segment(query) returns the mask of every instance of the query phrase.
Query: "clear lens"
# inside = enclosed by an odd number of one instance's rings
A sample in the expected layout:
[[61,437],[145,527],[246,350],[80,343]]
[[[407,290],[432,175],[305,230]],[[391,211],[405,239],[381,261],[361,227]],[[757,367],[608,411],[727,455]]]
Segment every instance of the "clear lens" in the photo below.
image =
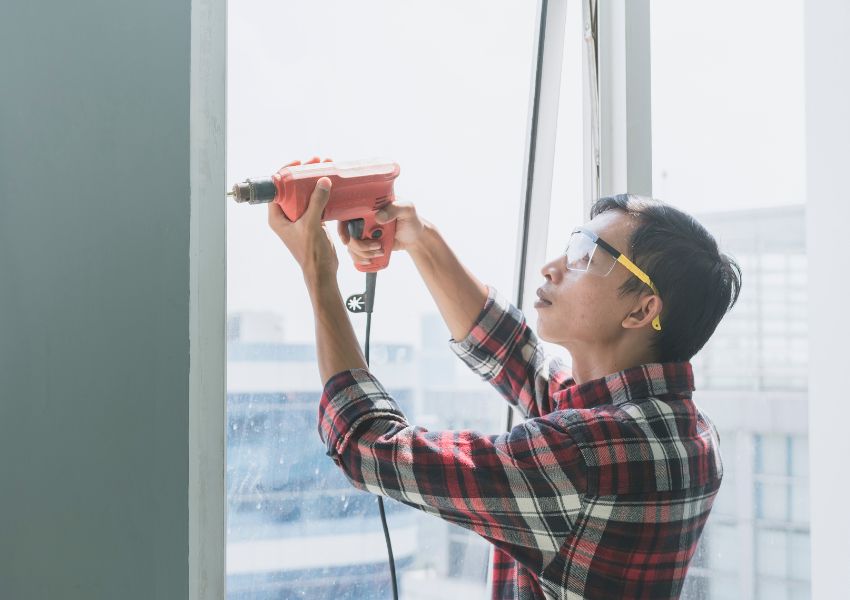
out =
[[597,245],[592,239],[582,232],[574,232],[569,239],[565,255],[567,268],[571,270],[586,271],[603,277],[612,271],[616,261],[612,256],[603,250],[599,249]]
[[596,244],[589,238],[580,232],[574,232],[569,239],[565,253],[566,263],[566,267],[571,270],[584,271],[588,269]]

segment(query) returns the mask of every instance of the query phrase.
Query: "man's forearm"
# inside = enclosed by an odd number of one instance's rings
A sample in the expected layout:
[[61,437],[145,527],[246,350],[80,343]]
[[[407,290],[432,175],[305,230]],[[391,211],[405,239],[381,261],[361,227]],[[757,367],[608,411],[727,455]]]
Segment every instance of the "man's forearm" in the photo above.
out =
[[343,371],[357,368],[368,369],[367,365],[344,305],[335,274],[323,274],[305,278],[313,307],[315,322],[317,355],[321,379],[324,386],[333,374]]
[[468,335],[487,298],[487,287],[462,265],[436,228],[430,222],[424,221],[425,229],[416,246],[407,250],[434,299],[451,333],[453,339],[462,340]]

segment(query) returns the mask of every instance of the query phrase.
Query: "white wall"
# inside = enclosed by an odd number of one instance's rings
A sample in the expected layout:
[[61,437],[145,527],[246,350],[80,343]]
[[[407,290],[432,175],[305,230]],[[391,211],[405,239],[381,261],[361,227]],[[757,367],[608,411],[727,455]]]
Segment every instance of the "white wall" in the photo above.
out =
[[845,417],[850,399],[846,378],[850,352],[850,320],[847,313],[847,304],[850,297],[850,266],[846,263],[850,212],[847,177],[850,164],[850,4],[843,0],[817,0],[806,3],[805,43],[807,146],[807,237],[809,264],[810,346],[809,396],[811,498],[812,598],[838,598],[847,596],[847,567],[850,563],[850,513],[846,506],[850,486],[846,475],[850,444]]

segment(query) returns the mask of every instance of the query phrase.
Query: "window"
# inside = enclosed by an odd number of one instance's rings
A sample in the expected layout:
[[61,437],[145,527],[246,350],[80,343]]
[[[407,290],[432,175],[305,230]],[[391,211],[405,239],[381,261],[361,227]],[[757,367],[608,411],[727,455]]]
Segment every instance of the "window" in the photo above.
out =
[[[412,201],[421,215],[436,224],[463,262],[482,280],[513,297],[516,238],[521,192],[536,10],[534,3],[496,2],[371,2],[280,3],[255,1],[228,5],[228,181],[272,173],[288,161],[318,155],[339,160],[386,156],[402,167],[395,189],[398,199]],[[375,496],[354,489],[325,454],[316,429],[321,383],[316,365],[312,312],[296,263],[266,224],[266,207],[228,205],[228,281],[227,598],[387,598],[391,592],[386,550]],[[505,402],[458,361],[448,348],[449,333],[408,255],[398,251],[378,277],[371,335],[371,369],[401,405],[411,422],[431,429],[468,427],[492,433],[505,426]],[[486,540],[388,498],[385,502],[402,599],[485,598],[489,548]],[[344,295],[363,292],[365,282],[329,224],[340,257],[339,284]],[[365,335],[365,315],[350,315],[358,337]]]
[[[575,226],[585,222],[588,216],[583,213],[585,191],[584,183],[583,100],[583,86],[582,57],[583,47],[582,8],[580,2],[568,2],[567,10],[555,150],[555,155],[546,250],[546,261],[564,252],[569,235]],[[547,352],[563,359],[568,366],[571,362],[570,356],[563,347],[541,340]],[[528,323],[536,332],[537,311],[533,309],[524,312]],[[539,278],[540,284],[545,283],[540,271],[542,265],[528,264],[527,269]]]
[[[807,312],[804,171],[803,3],[734,2],[724,1],[698,6],[669,2],[651,3],[652,141],[653,195],[695,215],[715,236],[723,249],[737,258],[744,274],[740,300],[693,362],[696,382],[694,398],[719,427],[726,474],[702,539],[705,556],[690,569],[684,598],[809,598],[809,560],[807,382]],[[762,26],[769,13],[771,27]]]
[[[807,266],[805,238],[802,2],[733,4],[726,0],[702,8],[660,1],[651,6],[652,194],[695,215],[742,266],[745,281],[739,302],[695,360],[696,400],[720,429],[725,478],[686,582],[684,599],[809,597],[809,553],[807,381]],[[317,155],[341,159],[388,156],[402,165],[395,192],[438,226],[462,260],[482,280],[513,297],[515,254],[535,24],[535,3],[485,2],[440,3],[380,1],[285,5],[255,0],[228,7],[228,181],[271,173],[289,160]],[[324,454],[315,426],[321,384],[316,366],[310,305],[295,263],[266,224],[265,208],[228,205],[228,524],[227,569],[228,598],[385,598],[389,592],[388,566],[375,497],[352,488]],[[399,251],[379,277],[372,333],[372,368],[414,423],[431,428],[471,428],[496,432],[504,427],[504,401],[460,365],[447,348],[449,333],[408,256]],[[473,534],[389,500],[385,501],[402,598],[486,598],[487,544]],[[568,15],[547,249],[549,258],[563,250],[567,231],[588,218],[583,210],[582,27],[579,3],[571,3]],[[362,292],[365,280],[338,244],[342,294]],[[362,343],[365,316],[351,316]],[[564,349],[547,343],[549,350],[566,358]],[[717,31],[736,44],[718,44]],[[536,312],[527,312],[529,324],[535,328]],[[769,10],[772,27],[760,27]]]

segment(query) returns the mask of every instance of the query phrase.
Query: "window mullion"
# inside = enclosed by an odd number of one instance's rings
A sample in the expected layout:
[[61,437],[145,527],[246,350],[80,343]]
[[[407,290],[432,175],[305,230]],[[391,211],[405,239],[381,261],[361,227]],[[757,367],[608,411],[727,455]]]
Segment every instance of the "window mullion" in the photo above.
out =
[[225,472],[226,373],[226,286],[225,161],[225,87],[226,9],[225,0],[192,0],[191,5],[190,114],[189,118],[190,154],[189,325],[189,421],[188,510],[189,516],[188,579],[188,596],[190,600],[223,600],[225,596],[226,508]]
[[650,0],[613,0],[596,4],[598,20],[597,50],[598,54],[599,150],[599,196],[622,193],[652,195],[651,92],[650,41]]

